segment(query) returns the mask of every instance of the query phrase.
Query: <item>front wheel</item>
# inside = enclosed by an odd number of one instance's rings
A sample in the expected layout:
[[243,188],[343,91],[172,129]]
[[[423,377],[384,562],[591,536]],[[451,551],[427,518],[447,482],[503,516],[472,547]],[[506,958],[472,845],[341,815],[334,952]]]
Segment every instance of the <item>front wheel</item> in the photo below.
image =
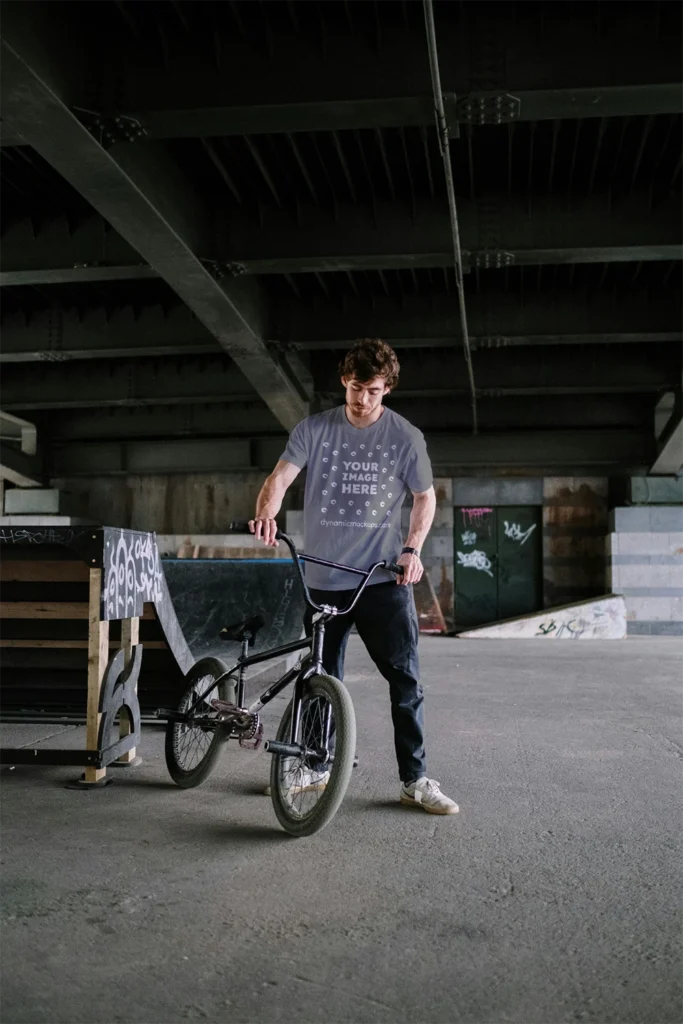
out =
[[[308,748],[320,747],[326,720],[332,718],[332,739],[327,759],[324,763],[317,761],[313,762],[304,756],[272,755],[271,772],[271,794],[275,813],[280,823],[287,832],[296,837],[310,836],[325,827],[337,812],[346,792],[351,777],[356,745],[356,723],[353,705],[346,687],[333,676],[317,675],[307,680],[301,706],[300,726],[297,742]],[[289,703],[277,732],[277,741],[290,742],[293,701]]]
[[[225,730],[219,725],[208,727],[194,724],[191,719],[184,723],[168,721],[166,729],[165,746],[166,765],[173,780],[181,788],[192,788],[201,784],[212,771],[220,752]],[[178,707],[179,714],[185,714],[198,698],[202,698],[196,706],[194,714],[204,716],[211,714],[210,700],[221,695],[213,683],[227,671],[227,667],[219,658],[205,657],[196,662],[185,677],[186,689]]]

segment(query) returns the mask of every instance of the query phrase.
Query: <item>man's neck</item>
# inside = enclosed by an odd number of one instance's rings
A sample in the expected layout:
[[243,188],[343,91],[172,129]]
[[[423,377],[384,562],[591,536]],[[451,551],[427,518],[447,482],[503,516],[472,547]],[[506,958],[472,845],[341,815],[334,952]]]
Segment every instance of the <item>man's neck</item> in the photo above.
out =
[[380,404],[378,408],[372,411],[369,415],[360,417],[354,414],[352,409],[346,404],[344,408],[346,417],[351,425],[358,429],[366,428],[371,426],[384,414],[384,406]]

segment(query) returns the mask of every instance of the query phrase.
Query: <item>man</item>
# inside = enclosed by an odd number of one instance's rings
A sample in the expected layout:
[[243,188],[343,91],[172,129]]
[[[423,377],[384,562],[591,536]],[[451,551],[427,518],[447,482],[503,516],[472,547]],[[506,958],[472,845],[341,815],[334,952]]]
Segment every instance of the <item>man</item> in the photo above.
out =
[[[332,619],[326,626],[323,661],[327,673],[342,680],[346,645],[353,622],[378,670],[389,683],[396,755],[401,782],[400,802],[437,814],[457,814],[459,806],[440,791],[439,784],[427,777],[423,732],[423,692],[419,682],[417,617],[411,585],[424,574],[419,552],[433,521],[436,502],[431,467],[422,433],[382,403],[398,382],[399,364],[394,350],[384,341],[366,339],[356,343],[339,366],[346,404],[304,419],[293,429],[284,453],[261,490],[250,529],[268,546],[276,546],[276,518],[287,490],[302,469],[307,468],[304,516],[305,553],[363,569],[380,560],[397,561],[405,571],[401,578],[381,569],[374,575],[352,615]],[[314,601],[346,607],[354,587],[349,573],[306,563],[306,578]],[[401,553],[401,508],[407,488],[414,494],[408,537]],[[306,788],[323,788],[328,777],[326,772]]]

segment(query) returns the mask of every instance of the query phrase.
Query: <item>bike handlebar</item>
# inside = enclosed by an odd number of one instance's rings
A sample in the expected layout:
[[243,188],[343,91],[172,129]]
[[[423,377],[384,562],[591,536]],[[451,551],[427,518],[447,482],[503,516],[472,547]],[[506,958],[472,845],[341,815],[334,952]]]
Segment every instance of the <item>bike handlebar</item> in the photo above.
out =
[[[303,590],[306,603],[316,611],[322,612],[326,609],[314,602],[310,595],[303,573],[300,562],[307,561],[333,568],[342,570],[364,577],[356,589],[347,608],[337,611],[338,616],[348,614],[355,606],[374,572],[378,569],[383,568],[397,575],[403,575],[404,568],[396,563],[384,560],[374,564],[369,570],[361,570],[357,568],[299,553],[290,537],[279,529],[276,533],[276,539],[281,540],[287,545],[291,553]],[[228,532],[235,534],[252,534],[247,521],[232,521]]]

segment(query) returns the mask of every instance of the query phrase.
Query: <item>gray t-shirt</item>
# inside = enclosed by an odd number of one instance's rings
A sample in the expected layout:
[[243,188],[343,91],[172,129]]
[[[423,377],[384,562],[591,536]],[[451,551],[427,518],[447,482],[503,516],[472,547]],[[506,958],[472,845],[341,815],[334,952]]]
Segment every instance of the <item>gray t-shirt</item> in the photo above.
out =
[[[304,553],[364,569],[381,560],[397,560],[402,549],[401,509],[407,489],[419,493],[429,489],[433,482],[431,466],[422,432],[386,406],[381,417],[369,427],[359,429],[350,425],[343,406],[308,417],[294,428],[281,458],[301,469],[307,467],[304,513]],[[360,578],[344,571],[306,563],[306,578],[310,587],[326,590],[353,589]],[[396,579],[385,570],[378,570],[372,577],[372,584]]]

